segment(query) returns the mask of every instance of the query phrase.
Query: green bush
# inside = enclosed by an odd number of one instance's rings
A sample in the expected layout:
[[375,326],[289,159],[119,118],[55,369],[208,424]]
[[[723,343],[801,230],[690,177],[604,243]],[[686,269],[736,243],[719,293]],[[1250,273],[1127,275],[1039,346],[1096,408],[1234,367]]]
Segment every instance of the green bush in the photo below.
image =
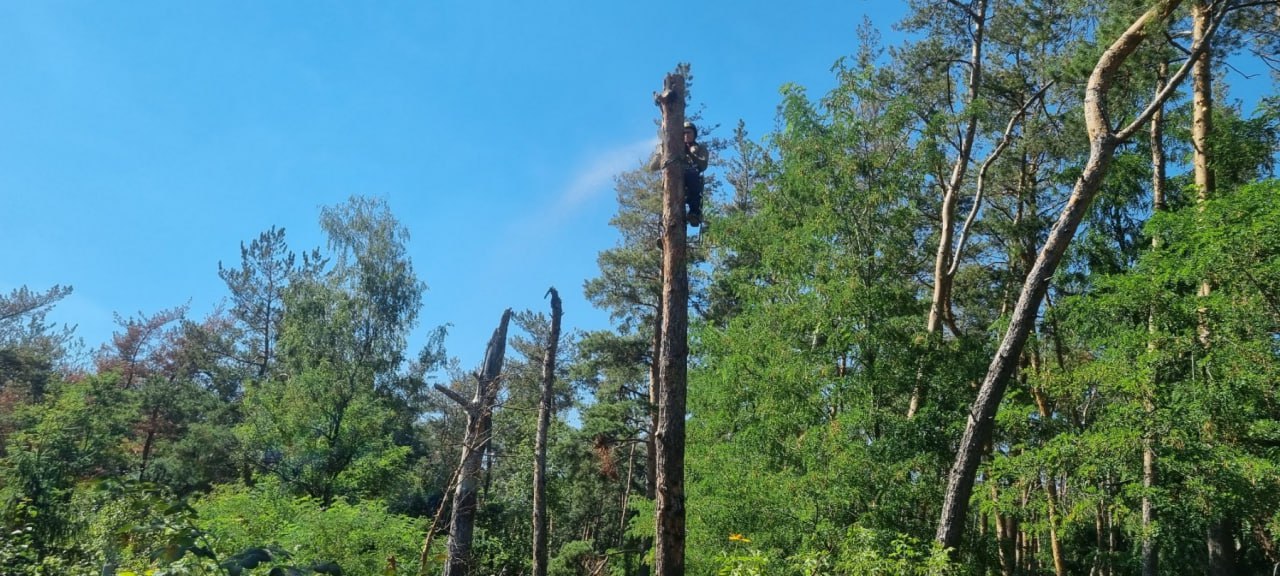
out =
[[198,526],[205,531],[221,555],[256,547],[275,547],[289,554],[291,564],[313,565],[331,562],[341,566],[345,574],[385,574],[392,565],[396,566],[395,574],[417,574],[418,556],[425,529],[420,520],[388,513],[381,503],[367,500],[353,505],[339,500],[325,509],[315,498],[289,496],[277,486],[264,484],[254,488],[239,486],[224,486],[194,503]]

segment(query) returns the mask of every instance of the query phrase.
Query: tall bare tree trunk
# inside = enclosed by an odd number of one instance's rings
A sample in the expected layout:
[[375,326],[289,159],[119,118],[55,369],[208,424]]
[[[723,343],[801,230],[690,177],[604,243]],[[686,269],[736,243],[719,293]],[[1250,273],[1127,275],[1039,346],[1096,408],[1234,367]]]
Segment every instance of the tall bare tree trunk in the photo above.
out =
[[[1143,495],[1141,505],[1142,542],[1141,547],[1141,566],[1142,576],[1157,576],[1159,572],[1159,550],[1152,534],[1155,520],[1155,512],[1151,494],[1156,484],[1156,464],[1154,423],[1149,422],[1143,436]],[[1167,206],[1165,189],[1166,179],[1166,163],[1163,142],[1163,105],[1153,113],[1150,125],[1150,145],[1152,157],[1152,204],[1154,212],[1164,212]],[[1155,388],[1160,382],[1153,380],[1144,400],[1144,409],[1150,419],[1154,413],[1155,407]],[[1161,61],[1158,66],[1156,92],[1161,91],[1166,83],[1168,72],[1168,62]],[[1148,344],[1149,350],[1154,350],[1157,322],[1154,310],[1149,314],[1148,329],[1151,339]],[[1152,250],[1160,248],[1159,236],[1152,236]]]
[[1050,540],[1052,560],[1054,565],[1055,576],[1066,576],[1065,560],[1058,532],[1058,505],[1059,499],[1055,475],[1049,475],[1044,484],[1046,493]]
[[436,389],[457,403],[466,411],[468,422],[463,442],[461,462],[450,523],[450,531],[447,547],[448,555],[442,576],[468,576],[471,566],[471,547],[474,536],[474,524],[477,505],[477,490],[482,461],[492,433],[492,412],[497,396],[505,354],[507,331],[512,312],[506,309],[487,346],[484,361],[476,376],[478,388],[470,402],[451,389],[436,384]]
[[1209,576],[1228,576],[1236,574],[1235,561],[1234,526],[1230,519],[1224,518],[1210,519],[1210,524],[1207,530],[1206,540],[1209,564]]
[[[1197,189],[1197,201],[1201,205],[1216,194],[1216,187],[1210,138],[1213,131],[1212,117],[1213,103],[1212,85],[1211,50],[1207,49],[1195,57],[1192,72],[1192,134],[1194,179]],[[1211,509],[1210,525],[1206,534],[1206,545],[1209,563],[1209,573],[1214,576],[1235,573],[1235,549],[1232,519],[1220,511]],[[1212,21],[1209,4],[1206,0],[1195,0],[1192,4],[1192,40],[1209,45]],[[1198,334],[1201,345],[1207,348],[1211,346],[1211,331],[1207,319],[1207,310],[1200,306]],[[1213,290],[1209,279],[1202,279],[1198,293],[1200,297],[1208,297]]]
[[1213,161],[1209,138],[1213,130],[1212,119],[1213,97],[1212,93],[1211,40],[1209,36],[1211,32],[1212,16],[1207,0],[1195,0],[1192,4],[1192,36],[1194,42],[1202,43],[1207,47],[1194,60],[1192,71],[1193,99],[1192,143],[1194,152],[1193,168],[1195,181],[1199,194],[1198,198],[1202,201],[1211,196],[1215,190],[1215,181],[1212,166]]
[[[1178,5],[1179,0],[1164,0],[1139,17],[1102,54],[1086,85],[1085,117],[1090,143],[1089,157],[1067,203],[1049,235],[1025,281],[1005,335],[994,357],[973,404],[949,476],[936,535],[937,542],[952,550],[959,545],[964,531],[969,502],[983,447],[991,436],[995,415],[1010,378],[1013,374],[1052,277],[1109,168],[1115,149],[1150,119],[1155,107],[1163,103],[1188,72],[1185,65],[1174,74],[1169,84],[1131,124],[1118,131],[1112,128],[1105,99],[1118,69],[1137,48],[1156,24],[1164,22]],[[1193,57],[1203,50],[1203,42],[1196,42],[1192,48]],[[1216,19],[1209,32],[1216,29]]]
[[683,576],[685,561],[685,531],[684,456],[688,343],[687,331],[688,280],[686,260],[685,192],[683,188],[683,128],[686,88],[684,75],[678,72],[666,75],[663,93],[654,96],[662,111],[662,131],[664,140],[663,267],[663,325],[660,362],[659,419],[656,437],[657,447],[655,576]]
[[557,291],[553,286],[548,291],[551,301],[552,316],[550,330],[543,360],[542,370],[541,393],[535,442],[535,457],[533,505],[533,576],[547,576],[548,544],[546,506],[546,457],[549,425],[554,410],[553,401],[553,388],[558,344],[560,337],[562,312],[562,303]]
[[[1066,572],[1064,556],[1058,533],[1059,520],[1058,515],[1059,497],[1056,476],[1052,470],[1046,470],[1042,476],[1047,505],[1047,516],[1051,554],[1055,572],[1055,576],[1065,576]],[[1044,391],[1036,387],[1031,387],[1032,396],[1042,421],[1049,422],[1052,417],[1052,410]],[[1030,357],[1033,372],[1039,373],[1042,369],[1041,354],[1033,351]],[[1053,335],[1055,342],[1059,337],[1059,332],[1055,329]],[[1061,357],[1058,363],[1061,367]]]
[[629,448],[627,470],[624,480],[623,492],[620,503],[619,536],[616,544],[617,548],[622,549],[625,543],[625,536],[627,520],[627,513],[632,489],[635,459],[636,459],[636,443],[632,442]]
[[[1192,135],[1194,180],[1197,188],[1197,203],[1202,204],[1215,193],[1215,181],[1212,166],[1213,161],[1209,139],[1212,132],[1212,110],[1213,106],[1212,87],[1211,50],[1206,49],[1193,59],[1192,76]],[[1194,41],[1210,45],[1207,36],[1210,30],[1211,16],[1206,0],[1195,0],[1192,5],[1192,35]],[[1210,339],[1209,327],[1205,319],[1205,311],[1202,307],[1200,314],[1199,337],[1202,345],[1208,346]],[[1200,283],[1199,294],[1202,298],[1210,295],[1212,288],[1207,278]]]

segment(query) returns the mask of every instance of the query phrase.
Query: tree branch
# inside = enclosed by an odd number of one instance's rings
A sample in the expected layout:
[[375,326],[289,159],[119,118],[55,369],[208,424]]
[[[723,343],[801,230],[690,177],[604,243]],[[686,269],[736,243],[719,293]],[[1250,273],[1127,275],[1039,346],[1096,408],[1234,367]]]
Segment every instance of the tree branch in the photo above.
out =
[[1229,6],[1215,15],[1201,40],[1190,48],[1189,57],[1170,78],[1164,89],[1158,93],[1138,117],[1123,129],[1115,133],[1114,137],[1119,141],[1125,141],[1138,130],[1145,126],[1157,109],[1162,106],[1190,71],[1194,63],[1208,48],[1210,39],[1214,37],[1219,26],[1229,10]]
[[472,403],[466,400],[456,392],[439,384],[435,384],[434,388],[458,404],[463,408],[470,411]]
[[1015,115],[1010,119],[997,146],[983,163],[979,170],[976,183],[975,197],[970,212],[965,221],[952,258],[951,267],[946,274],[953,278],[957,271],[962,252],[966,244],[968,236],[981,204],[985,187],[985,178],[991,166],[1011,143],[1012,131],[1031,105],[1043,96],[1055,82],[1050,81],[1022,105]]

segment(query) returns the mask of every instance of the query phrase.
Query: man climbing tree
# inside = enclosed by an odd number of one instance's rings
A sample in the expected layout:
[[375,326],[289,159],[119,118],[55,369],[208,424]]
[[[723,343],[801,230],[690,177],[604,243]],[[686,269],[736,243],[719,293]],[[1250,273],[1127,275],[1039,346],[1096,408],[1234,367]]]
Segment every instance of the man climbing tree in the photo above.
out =
[[[702,194],[704,187],[704,179],[702,175],[708,166],[709,154],[706,148],[697,142],[698,131],[696,125],[690,121],[683,121],[683,140],[684,152],[675,158],[680,162],[687,206],[686,221],[688,225],[696,227],[701,226],[702,216]],[[663,144],[661,140],[649,163],[649,169],[655,172],[663,169]]]

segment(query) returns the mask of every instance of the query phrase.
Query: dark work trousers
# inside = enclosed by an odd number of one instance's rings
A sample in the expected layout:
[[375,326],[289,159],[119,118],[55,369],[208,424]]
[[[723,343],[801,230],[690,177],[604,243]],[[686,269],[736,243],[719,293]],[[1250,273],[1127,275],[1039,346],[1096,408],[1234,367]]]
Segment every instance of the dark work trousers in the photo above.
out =
[[704,181],[703,177],[696,169],[690,168],[686,168],[683,172],[683,177],[687,208],[687,218],[692,221],[701,221],[702,215],[702,194],[704,187]]

